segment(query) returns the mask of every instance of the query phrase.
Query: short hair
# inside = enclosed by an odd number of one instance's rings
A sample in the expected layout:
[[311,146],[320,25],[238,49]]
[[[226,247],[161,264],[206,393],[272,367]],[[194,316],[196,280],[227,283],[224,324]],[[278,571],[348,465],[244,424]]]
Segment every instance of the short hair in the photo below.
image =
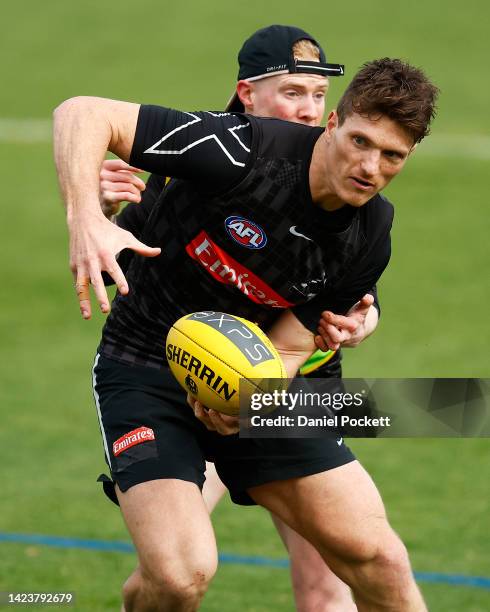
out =
[[429,134],[429,126],[435,115],[436,109],[435,103],[439,92],[438,88],[432,84],[422,70],[414,67],[399,59],[384,58],[365,63],[348,86],[336,108],[340,126],[348,116],[354,113],[371,118],[378,118],[383,115],[388,117],[397,123],[413,137],[414,143],[418,143]]
[[308,39],[300,39],[294,43],[292,47],[293,57],[297,59],[313,61],[320,61],[320,51],[317,45]]

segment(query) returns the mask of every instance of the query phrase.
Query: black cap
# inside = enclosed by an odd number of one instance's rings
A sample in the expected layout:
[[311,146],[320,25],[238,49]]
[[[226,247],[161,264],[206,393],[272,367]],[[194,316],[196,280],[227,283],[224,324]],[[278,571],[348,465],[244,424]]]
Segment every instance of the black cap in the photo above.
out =
[[[331,64],[327,63],[324,51],[316,40],[306,32],[297,27],[278,25],[272,25],[255,32],[243,45],[238,55],[239,69],[237,80],[257,80],[285,73],[309,73],[324,76],[342,76],[344,72],[344,66],[339,64]],[[319,48],[320,61],[311,61],[295,60],[293,54],[293,46],[298,40],[309,40]],[[235,91],[226,108],[227,111],[243,112],[244,108]]]

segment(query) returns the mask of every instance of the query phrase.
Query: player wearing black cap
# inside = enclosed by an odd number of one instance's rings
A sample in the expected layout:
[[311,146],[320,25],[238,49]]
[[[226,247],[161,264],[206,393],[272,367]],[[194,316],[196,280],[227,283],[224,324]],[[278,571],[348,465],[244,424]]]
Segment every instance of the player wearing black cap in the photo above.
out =
[[[195,609],[216,564],[209,521],[196,487],[203,457],[211,453],[234,498],[244,504],[247,495],[271,510],[306,537],[349,585],[362,609],[425,610],[412,577],[406,552],[387,522],[381,502],[372,482],[339,440],[338,450],[309,441],[266,441],[258,445],[200,430],[178,407],[178,393],[163,368],[147,389],[159,390],[161,400],[143,444],[119,459],[125,428],[141,422],[136,406],[142,390],[133,399],[133,411],[117,413],[119,379],[144,371],[147,384],[163,359],[158,347],[166,328],[183,312],[221,308],[265,323],[274,320],[277,307],[289,309],[270,327],[270,337],[282,353],[288,372],[294,373],[312,347],[319,313],[326,303],[343,313],[379,277],[388,260],[392,207],[376,194],[401,170],[410,151],[428,132],[436,91],[421,72],[394,59],[368,63],[352,82],[324,130],[275,121],[211,113],[185,113],[97,99],[76,99],[63,104],[56,113],[55,142],[60,183],[67,202],[73,267],[86,314],[91,314],[84,290],[90,277],[103,311],[109,308],[99,269],[108,269],[120,290],[104,332],[101,362],[96,365],[96,392],[104,391],[103,425],[110,433],[108,455],[125,519],[138,549],[142,568],[126,584],[125,602],[128,609]],[[131,292],[114,259],[114,253],[127,246],[149,256],[159,254],[101,217],[97,195],[98,171],[106,147],[149,170],[181,178],[172,182],[149,219],[141,239],[164,247],[161,257],[134,260],[128,273]],[[225,418],[197,411],[205,425],[229,424]],[[234,223],[238,215],[251,231],[241,234]],[[183,452],[168,454],[175,435]],[[140,479],[143,463],[150,478]]]
[[[252,82],[283,74],[312,74],[325,77],[334,76],[342,76],[344,72],[344,66],[339,64],[330,64],[326,62],[325,54],[318,42],[307,33],[299,28],[290,26],[272,25],[257,31],[244,43],[238,55],[239,69],[237,81],[245,80]],[[295,44],[300,41],[310,41],[319,50],[319,58],[315,61],[298,59],[293,50]],[[226,110],[233,112],[244,112],[244,106],[236,90],[227,104]]]

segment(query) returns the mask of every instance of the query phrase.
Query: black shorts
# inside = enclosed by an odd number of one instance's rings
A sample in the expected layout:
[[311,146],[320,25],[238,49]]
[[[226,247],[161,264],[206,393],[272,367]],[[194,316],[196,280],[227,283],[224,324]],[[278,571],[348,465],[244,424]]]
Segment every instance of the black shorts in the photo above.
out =
[[[130,365],[97,355],[93,371],[94,396],[97,408],[106,457],[113,480],[123,492],[135,484],[156,479],[172,478],[193,482],[202,488],[204,482],[205,460],[214,462],[220,478],[227,487],[234,503],[251,506],[255,503],[247,493],[247,489],[273,481],[305,476],[328,470],[353,461],[355,457],[345,445],[332,438],[312,439],[256,439],[240,438],[236,435],[225,436],[209,431],[195,417],[186,400],[186,395],[169,370]],[[110,483],[106,481],[104,488],[109,495]]]

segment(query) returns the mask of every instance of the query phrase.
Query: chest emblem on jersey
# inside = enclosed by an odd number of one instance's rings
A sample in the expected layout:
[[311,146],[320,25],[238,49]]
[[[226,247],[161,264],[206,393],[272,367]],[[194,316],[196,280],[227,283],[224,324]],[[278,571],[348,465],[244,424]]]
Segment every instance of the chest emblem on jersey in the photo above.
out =
[[241,216],[230,216],[225,221],[225,227],[230,237],[236,242],[245,248],[256,249],[263,248],[267,242],[267,236],[261,227],[255,223]]
[[220,283],[234,286],[249,299],[254,302],[276,308],[289,308],[293,304],[274,291],[263,279],[235,259],[220,247],[207,235],[205,231],[201,231],[186,247],[186,252],[206,270],[214,279]]

